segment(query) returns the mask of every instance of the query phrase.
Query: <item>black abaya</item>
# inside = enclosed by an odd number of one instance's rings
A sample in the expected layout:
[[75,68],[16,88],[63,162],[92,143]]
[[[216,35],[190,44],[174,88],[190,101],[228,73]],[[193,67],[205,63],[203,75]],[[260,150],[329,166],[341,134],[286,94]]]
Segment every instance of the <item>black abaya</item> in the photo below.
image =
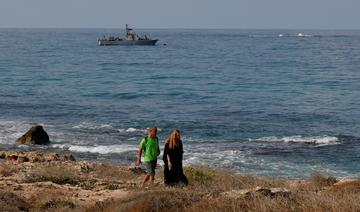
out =
[[[183,148],[182,141],[180,141],[179,145],[173,149],[170,149],[168,143],[166,143],[163,156],[163,160],[165,165],[164,170],[164,178],[165,184],[170,185],[176,184],[178,183],[182,183],[186,185],[188,184],[188,180],[184,174],[183,171],[182,163],[183,155]],[[168,156],[169,156],[172,167],[169,170]]]

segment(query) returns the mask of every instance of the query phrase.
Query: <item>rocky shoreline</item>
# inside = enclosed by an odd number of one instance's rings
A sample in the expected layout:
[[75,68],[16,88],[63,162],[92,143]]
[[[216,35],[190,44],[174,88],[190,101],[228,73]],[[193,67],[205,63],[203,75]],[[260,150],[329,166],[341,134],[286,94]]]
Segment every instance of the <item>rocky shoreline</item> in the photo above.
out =
[[[84,209],[88,206],[100,203],[105,200],[122,197],[132,190],[136,187],[136,181],[124,179],[133,174],[125,167],[118,167],[108,164],[101,164],[91,163],[84,161],[76,161],[72,155],[68,154],[61,154],[49,152],[45,153],[30,151],[32,152],[22,152],[6,151],[0,153],[0,158],[4,159],[0,163],[0,191],[1,193],[0,204],[4,211],[14,211],[23,210],[25,211],[54,209],[60,206],[64,209],[71,209],[80,208]],[[125,177],[122,181],[116,178],[118,173],[120,178]],[[106,173],[110,169],[114,173]]]
[[138,186],[142,179],[142,171],[112,164],[78,161],[70,154],[61,154],[53,152],[38,152],[2,151],[0,155],[0,205],[1,211],[169,211],[200,211],[204,210],[219,211],[234,211],[243,210],[247,211],[296,210],[335,211],[341,207],[346,209],[360,208],[360,180],[339,181],[335,178],[318,175],[306,180],[299,180],[279,179],[251,176],[239,176],[227,171],[214,170],[202,167],[186,167],[185,172],[191,183],[188,187],[167,187],[161,183],[163,174],[158,170],[156,183],[153,187],[142,189]]

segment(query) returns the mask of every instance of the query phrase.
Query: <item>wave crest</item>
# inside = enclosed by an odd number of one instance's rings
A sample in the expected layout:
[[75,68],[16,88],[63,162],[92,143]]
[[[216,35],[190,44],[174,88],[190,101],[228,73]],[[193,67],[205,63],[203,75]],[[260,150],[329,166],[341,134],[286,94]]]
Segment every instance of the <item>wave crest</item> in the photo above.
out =
[[84,153],[84,152],[93,153],[104,154],[119,153],[123,153],[137,150],[136,145],[124,145],[126,144],[120,145],[108,145],[88,146],[72,145],[60,144],[55,144],[51,146],[54,148],[58,148],[65,149],[70,151]]
[[[81,122],[81,123],[72,127],[73,129],[92,130],[112,130],[117,131],[121,133],[146,133],[148,129],[149,128],[136,128],[132,127],[126,128],[120,128],[118,129],[113,126],[110,124],[106,124],[87,122]],[[160,131],[160,129],[157,130]]]
[[88,122],[83,122],[78,125],[73,126],[72,128],[77,129],[87,129],[91,130],[102,129],[113,129],[113,127],[109,124],[99,124]]
[[301,136],[297,135],[299,136],[286,136],[282,137],[274,136],[264,137],[256,139],[255,138],[256,141],[275,142],[282,142],[291,143],[289,142],[298,143],[303,143],[319,145],[323,145],[340,144],[338,138],[334,136],[326,136],[328,135],[320,136]]

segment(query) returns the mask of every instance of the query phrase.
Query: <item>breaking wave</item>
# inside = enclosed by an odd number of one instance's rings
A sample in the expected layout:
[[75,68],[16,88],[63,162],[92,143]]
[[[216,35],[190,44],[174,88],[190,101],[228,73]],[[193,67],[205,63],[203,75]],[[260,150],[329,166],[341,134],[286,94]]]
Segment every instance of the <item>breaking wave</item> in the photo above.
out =
[[87,129],[91,130],[102,129],[115,129],[109,124],[99,124],[88,122],[83,122],[79,124],[72,127],[74,129]]
[[127,144],[119,145],[107,145],[87,146],[73,145],[59,144],[55,144],[51,146],[54,148],[59,148],[64,149],[75,152],[86,153],[95,153],[102,154],[121,153],[128,152],[137,150],[137,146],[135,145],[125,145]]
[[282,137],[274,136],[264,137],[256,139],[254,140],[256,141],[275,142],[298,143],[302,143],[320,145],[327,145],[340,144],[339,140],[338,138],[334,136],[329,136],[325,135],[323,136],[307,136],[309,137],[301,136],[286,136]]
[[[132,127],[126,128],[116,128],[110,124],[104,124],[88,122],[83,122],[79,124],[72,127],[73,129],[92,130],[112,130],[117,131],[121,133],[146,133],[148,129],[149,128],[136,128]],[[158,129],[158,131],[161,131],[161,129]]]
[[130,127],[132,128],[122,129],[118,129],[119,132],[129,132],[127,133],[139,132],[146,133],[147,131],[147,129],[140,129],[134,128]]
[[24,134],[33,124],[24,122],[8,121],[0,121],[0,144],[14,144],[17,138],[18,138]]

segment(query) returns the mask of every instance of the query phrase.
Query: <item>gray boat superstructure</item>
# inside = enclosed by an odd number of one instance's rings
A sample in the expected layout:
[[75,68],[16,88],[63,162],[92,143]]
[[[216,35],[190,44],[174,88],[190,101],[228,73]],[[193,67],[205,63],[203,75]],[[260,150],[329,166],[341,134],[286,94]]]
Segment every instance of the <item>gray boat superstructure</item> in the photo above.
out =
[[136,33],[134,33],[132,29],[128,27],[128,24],[126,24],[125,33],[125,38],[121,38],[113,36],[105,37],[104,35],[102,38],[98,38],[98,45],[104,46],[105,45],[155,45],[158,40],[159,39],[152,39],[146,36],[146,35],[143,37],[138,36]]

